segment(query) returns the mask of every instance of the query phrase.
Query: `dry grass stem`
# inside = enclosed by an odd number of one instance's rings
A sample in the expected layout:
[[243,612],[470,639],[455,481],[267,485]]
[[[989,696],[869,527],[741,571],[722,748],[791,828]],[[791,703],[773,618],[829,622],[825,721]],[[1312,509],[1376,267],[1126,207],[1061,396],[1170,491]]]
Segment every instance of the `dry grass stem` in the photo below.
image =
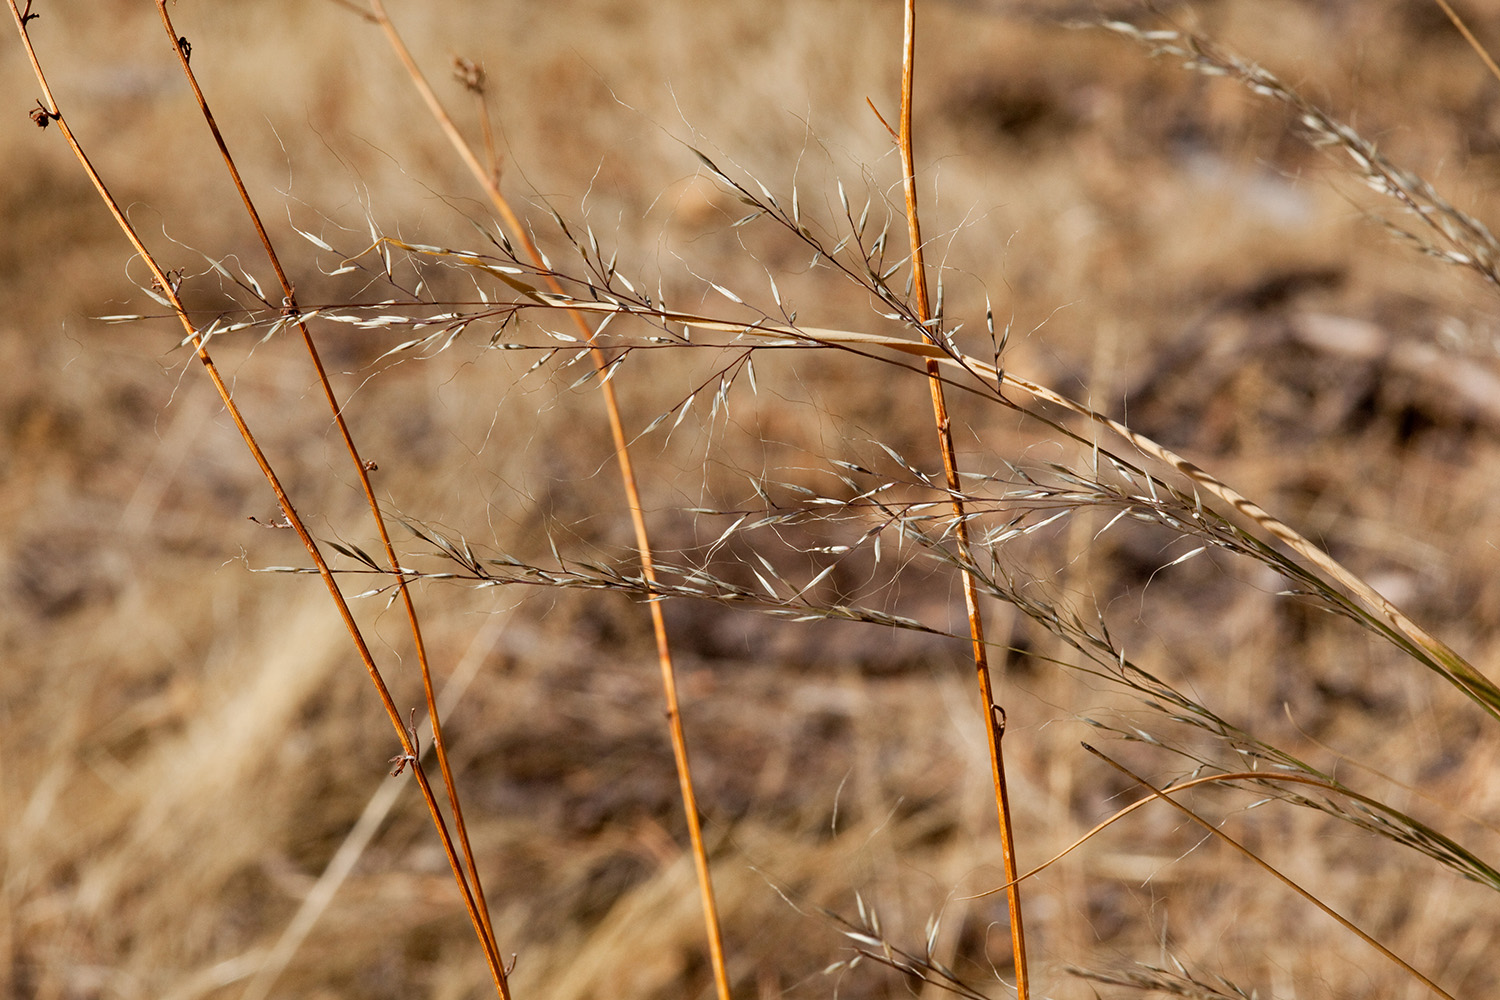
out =
[[[1007,894],[1018,1000],[1027,1000],[1031,996],[1014,835],[1001,746],[1005,731],[1005,710],[995,701],[982,616],[974,576],[965,565],[960,570],[980,703],[985,718],[995,802],[1001,838],[1003,864],[1009,884]],[[905,0],[898,143],[901,159],[917,319],[925,336],[935,345],[942,345],[942,316],[934,314],[929,298],[917,195],[912,129],[912,105],[915,71],[916,1]],[[928,358],[926,367],[945,478],[952,502],[955,542],[967,557],[969,547],[968,524],[960,494],[960,477],[953,444],[952,429],[937,358]]]

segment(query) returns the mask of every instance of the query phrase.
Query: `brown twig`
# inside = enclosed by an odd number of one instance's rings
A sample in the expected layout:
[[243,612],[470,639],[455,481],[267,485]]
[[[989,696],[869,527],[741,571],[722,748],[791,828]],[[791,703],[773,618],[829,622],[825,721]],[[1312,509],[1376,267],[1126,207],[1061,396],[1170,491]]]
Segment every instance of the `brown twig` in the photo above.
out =
[[[657,648],[671,742],[704,913],[711,963],[719,1000],[731,999],[721,930],[682,721],[671,650],[660,600],[648,602]],[[369,0],[370,11],[434,118],[485,193],[511,236],[545,274],[551,291],[562,294],[562,286],[554,279],[520,220],[501,191],[494,171],[486,170],[430,86],[386,12],[382,0]],[[645,581],[652,586],[656,578],[650,541],[624,427],[612,382],[604,377],[599,380]],[[568,310],[576,326],[588,344],[598,373],[607,374],[609,365],[593,330],[577,310]]]
[[[995,703],[976,580],[966,567],[961,574],[981,706],[986,718],[993,787],[1001,835],[1002,859],[1009,884],[1007,894],[1018,1000],[1029,998],[1029,979],[1013,831],[1002,757],[1004,710]],[[903,37],[902,81],[898,143],[901,158],[917,312],[924,335],[940,347],[927,287],[916,190],[912,129],[912,104],[915,45],[915,0],[906,0]],[[926,365],[946,482],[953,503],[955,537],[960,550],[968,554],[969,540],[951,428],[938,358],[927,358]]]

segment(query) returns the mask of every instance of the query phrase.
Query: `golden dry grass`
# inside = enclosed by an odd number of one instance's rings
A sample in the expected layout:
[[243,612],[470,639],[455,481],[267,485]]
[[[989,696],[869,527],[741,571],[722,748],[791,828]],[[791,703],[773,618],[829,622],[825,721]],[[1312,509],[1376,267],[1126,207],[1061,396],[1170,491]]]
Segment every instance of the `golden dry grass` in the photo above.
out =
[[[19,57],[0,62],[0,203],[1,521],[4,858],[0,994],[39,997],[239,997],[386,775],[394,743],[325,598],[308,579],[246,570],[305,561],[289,533],[262,528],[276,507],[169,324],[100,325],[89,317],[150,308],[128,279],[144,280],[57,139],[25,118],[34,89]],[[1496,662],[1499,423],[1482,379],[1497,369],[1493,288],[1403,248],[1361,215],[1374,201],[1338,162],[1297,140],[1286,111],[1101,34],[1051,24],[1068,4],[933,4],[924,8],[916,115],[930,253],[949,266],[947,312],[979,330],[985,290],[1015,328],[1006,362],[1181,450],[1327,547],[1483,669]],[[675,305],[722,304],[696,275],[763,296],[767,267],[806,324],[884,330],[863,294],[806,268],[807,254],[782,234],[729,226],[744,210],[701,173],[684,139],[828,220],[836,173],[863,202],[862,164],[878,196],[897,180],[895,155],[864,99],[894,113],[900,10],[862,3],[434,3],[393,13],[435,79],[456,52],[486,64],[506,139],[505,184],[520,200],[533,191],[619,248],[623,272],[661,285]],[[668,605],[738,995],[900,996],[908,985],[870,965],[823,976],[850,946],[817,906],[855,914],[855,892],[877,908],[889,939],[915,951],[939,912],[938,954],[998,997],[1010,963],[1002,897],[958,898],[995,884],[999,860],[982,743],[961,642],[846,623],[791,624],[710,604]],[[442,670],[480,656],[449,733],[516,997],[702,996],[709,982],[644,609],[616,594],[426,586],[417,600]],[[1252,565],[1207,558],[1162,570],[1185,549],[1148,530],[1096,534],[1110,518],[1084,512],[1028,564],[1087,611],[1097,608],[1134,659],[1248,729],[1496,856],[1495,723],[1432,676],[1345,622],[1273,594],[1284,585]],[[484,209],[374,32],[333,5],[282,3],[176,11],[211,101],[308,302],[355,297],[285,222],[357,251],[369,242],[365,216],[409,242],[473,246]],[[394,508],[493,549],[542,560],[548,531],[573,555],[622,560],[630,539],[595,393],[474,337],[427,361],[376,362],[400,334],[320,330],[357,436]],[[1063,967],[1185,963],[1276,998],[1425,996],[1332,923],[1164,809],[1144,809],[1027,885],[1028,932],[1043,996],[1092,997]],[[1500,89],[1427,0],[1333,3],[1223,0],[1180,16],[1278,73],[1483,219],[1491,211]],[[258,269],[258,256],[149,12],[129,3],[56,3],[32,27],[75,128],[167,264],[203,273],[196,249]],[[811,483],[825,460],[876,461],[875,439],[936,470],[924,384],[828,352],[758,361],[759,396],[742,393],[716,424],[704,409],[637,446],[650,519],[665,551],[712,539],[727,525],[682,511],[738,490],[747,473]],[[407,789],[274,988],[276,996],[480,997],[489,981],[419,802]],[[1321,814],[1218,791],[1194,800],[1226,828],[1461,997],[1497,996],[1493,893]],[[1076,746],[1099,735],[1079,720],[1133,709],[1117,692],[1050,664],[1058,643],[995,603],[991,637],[1030,651],[1009,658],[1000,686],[1022,866],[1038,863],[1136,794]],[[304,363],[288,343],[221,339],[219,360],[318,536],[366,544],[359,502]],[[1073,456],[1009,413],[963,399],[953,403],[965,469]],[[637,429],[686,398],[713,369],[711,359],[658,351],[633,360],[616,382]],[[958,586],[916,559],[894,594],[898,610],[948,628],[962,625]],[[403,626],[377,597],[359,605],[403,707],[419,698]],[[186,286],[208,310],[222,303],[203,279]],[[1480,38],[1500,40],[1500,18],[1474,16]],[[1137,756],[1162,781],[1177,763]]]

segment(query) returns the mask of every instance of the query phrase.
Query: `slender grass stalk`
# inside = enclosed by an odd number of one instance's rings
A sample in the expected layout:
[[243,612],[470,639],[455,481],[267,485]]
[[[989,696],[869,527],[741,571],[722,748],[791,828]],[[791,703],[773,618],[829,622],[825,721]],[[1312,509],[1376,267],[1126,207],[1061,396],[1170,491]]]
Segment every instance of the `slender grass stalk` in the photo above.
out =
[[[404,754],[417,758],[417,749],[333,573],[247,423],[191,319],[171,279],[144,244],[70,128],[49,85],[29,35],[30,3],[24,13],[13,0],[7,0],[23,45],[45,99],[38,109],[38,125],[56,124],[94,188],[131,245],[151,273],[162,298],[168,302],[186,332],[187,337],[257,465],[275,495],[282,513],[301,541],[318,570],[398,736]],[[414,772],[474,927],[479,935],[498,994],[505,1000],[509,998],[504,969],[491,939],[483,932],[486,926],[464,874],[464,869],[431,785],[422,769],[416,766]],[[183,50],[174,35],[174,47]]]
[[1493,77],[1500,81],[1500,67],[1486,48],[1473,33],[1464,21],[1447,0],[1434,0],[1469,45],[1484,64]]
[[[703,909],[712,969],[719,1000],[730,1000],[730,989],[720,922],[693,780],[686,737],[682,723],[677,682],[661,600],[648,600],[664,693],[670,737]],[[514,242],[518,242],[537,267],[544,267],[544,260],[499,187],[498,171],[485,168],[431,87],[389,17],[382,0],[370,0],[369,19],[378,25],[449,142],[488,196]],[[636,477],[613,383],[603,376],[599,380],[644,578],[650,585],[655,583],[654,559]],[[601,376],[608,373],[609,361],[600,346],[595,332],[577,310],[567,311],[590,348],[592,361]],[[562,294],[562,286],[549,276],[551,291]]]
[[[157,0],[157,8],[163,25],[247,215],[255,230],[283,293],[282,308],[296,318],[295,325],[300,334],[330,412],[359,481],[405,613],[417,657],[428,717],[431,721],[433,744],[465,866],[466,878],[480,921],[475,929],[485,944],[486,953],[498,962],[498,948],[449,759],[433,683],[431,667],[418,614],[371,483],[369,465],[362,459],[307,323],[302,318],[294,287],[287,275],[189,62],[190,49],[176,33],[164,0]],[[418,758],[413,769],[422,767]]]
[[[1009,884],[1007,896],[1018,1000],[1028,1000],[1030,988],[1013,831],[1003,763],[1002,744],[1005,728],[1005,712],[995,701],[977,587],[972,572],[965,566],[961,572],[976,677],[987,737],[995,799],[1001,836],[1003,865]],[[898,144],[900,152],[917,313],[921,328],[933,344],[940,344],[941,317],[934,317],[928,291],[916,188],[912,128],[912,99],[915,73],[916,1],[905,0]],[[951,495],[956,542],[968,561],[969,539],[957,462],[938,358],[928,358],[925,362],[947,487]]]

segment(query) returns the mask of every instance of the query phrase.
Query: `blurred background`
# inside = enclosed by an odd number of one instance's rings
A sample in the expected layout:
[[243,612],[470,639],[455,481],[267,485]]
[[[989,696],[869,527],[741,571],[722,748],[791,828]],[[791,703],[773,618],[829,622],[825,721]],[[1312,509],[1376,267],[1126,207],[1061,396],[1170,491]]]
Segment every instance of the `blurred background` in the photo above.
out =
[[[415,788],[386,776],[397,742],[317,580],[255,570],[307,562],[210,386],[58,134],[27,118],[39,92],[14,35],[0,57],[0,567],[0,794],[5,819],[0,994],[24,998],[481,997],[490,989],[479,952]],[[1325,547],[1493,677],[1500,617],[1496,290],[1412,249],[1369,216],[1399,218],[1331,153],[1305,143],[1290,111],[1074,21],[1121,17],[1197,30],[1269,69],[1481,219],[1494,217],[1500,87],[1432,0],[1200,0],[1153,13],[1136,4],[931,0],[920,7],[915,120],[925,231],[961,345],[986,358],[985,300],[1010,330],[1006,367],[1108,412],[1206,467]],[[617,254],[621,273],[682,309],[724,309],[709,280],[772,312],[768,274],[803,324],[889,332],[877,303],[770,226],[733,224],[749,210],[699,168],[692,146],[839,235],[838,182],[883,225],[900,179],[885,121],[896,122],[902,6],[889,0],[431,2],[390,11],[461,128],[478,141],[477,103],[450,74],[456,56],[484,65],[505,188],[560,268],[573,259],[546,206]],[[936,919],[935,955],[989,996],[1011,995],[1004,897],[967,898],[1001,881],[984,737],[963,641],[674,601],[667,606],[737,996],[889,997],[922,988],[870,963],[824,972],[854,953],[825,908],[854,919],[862,899],[892,943],[919,953]],[[436,664],[456,700],[447,733],[516,997],[704,997],[711,988],[646,608],[621,594],[430,583],[416,595]],[[1215,556],[1165,568],[1186,550],[1158,531],[1110,529],[1086,512],[1016,553],[1022,570],[1086,616],[1102,616],[1131,658],[1240,725],[1494,856],[1500,809],[1495,723],[1438,680],[1348,623],[1299,604],[1258,567]],[[329,274],[381,233],[417,244],[484,249],[488,209],[374,27],[338,3],[255,2],[172,7],[201,82],[306,305],[377,301],[393,293],[369,272]],[[314,331],[387,508],[495,554],[630,564],[631,537],[596,386],[532,352],[495,351],[478,325],[445,350],[387,355],[407,334],[325,323]],[[1155,995],[1067,972],[1184,966],[1268,998],[1425,996],[1330,920],[1161,807],[1140,811],[1026,885],[1038,996]],[[711,542],[732,522],[692,510],[755,507],[754,477],[827,488],[829,462],[889,463],[881,444],[938,472],[926,384],[832,352],[767,356],[711,411],[722,356],[644,351],[615,376],[633,431],[707,390],[635,446],[649,523],[667,556]],[[149,3],[39,0],[30,30],[64,113],[130,218],[206,319],[231,307],[233,290],[205,260],[274,287]],[[1307,811],[1223,791],[1197,800],[1233,833],[1459,996],[1497,995],[1495,896],[1410,852]],[[1077,746],[1134,703],[1074,670],[1058,641],[990,604],[991,638],[1015,649],[995,662],[1022,868],[1048,858],[1139,793]],[[318,538],[371,547],[363,505],[299,344],[251,329],[211,345],[260,439]],[[1080,458],[1041,426],[967,396],[953,401],[961,465],[977,472]],[[959,585],[918,553],[901,552],[846,585],[940,630],[964,627]],[[405,625],[381,594],[355,604],[399,705],[421,704]],[[363,812],[376,830],[294,951],[279,945]],[[484,287],[459,269],[429,268],[431,295],[473,301]],[[812,576],[795,534],[765,542],[789,575]],[[1181,761],[1112,743],[1158,781],[1181,775]],[[1459,8],[1481,40],[1500,44],[1500,16],[1479,4]]]

